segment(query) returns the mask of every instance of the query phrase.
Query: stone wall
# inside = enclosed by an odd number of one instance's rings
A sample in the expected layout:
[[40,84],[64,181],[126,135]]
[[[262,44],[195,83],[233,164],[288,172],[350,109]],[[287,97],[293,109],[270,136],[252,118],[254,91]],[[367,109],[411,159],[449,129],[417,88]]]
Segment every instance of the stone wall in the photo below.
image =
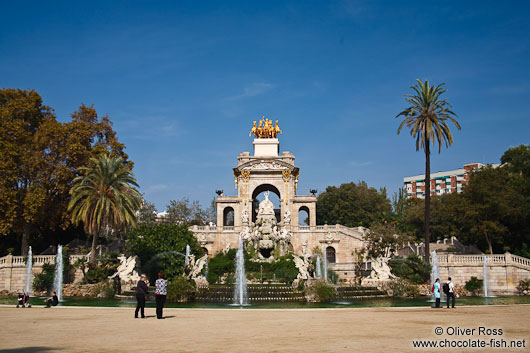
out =
[[494,295],[512,294],[516,294],[519,281],[523,279],[530,279],[530,259],[524,258],[507,253],[500,255],[455,255],[451,254],[443,255],[438,255],[439,266],[441,281],[445,282],[449,276],[455,284],[464,285],[472,276],[484,281],[484,257],[487,257],[489,277],[488,285]]
[[[0,291],[7,291],[11,293],[14,293],[25,290],[26,282],[26,267],[25,258],[22,256],[17,256],[7,255],[7,256],[0,258]],[[34,255],[33,258],[32,274],[34,275],[42,272],[42,268],[44,263],[54,264],[56,256],[54,255]],[[83,276],[80,270],[74,272],[74,283],[77,283],[81,281]],[[88,256],[86,255],[70,255],[70,263],[72,264],[79,258]]]

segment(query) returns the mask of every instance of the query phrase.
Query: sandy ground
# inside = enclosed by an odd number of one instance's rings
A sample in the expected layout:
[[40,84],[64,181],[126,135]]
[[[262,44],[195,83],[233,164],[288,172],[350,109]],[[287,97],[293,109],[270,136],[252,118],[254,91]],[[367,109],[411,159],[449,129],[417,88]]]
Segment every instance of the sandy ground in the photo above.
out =
[[[429,349],[435,351],[468,352],[472,351],[513,352],[530,352],[530,305],[510,306],[476,306],[451,309],[405,308],[308,309],[273,310],[267,309],[164,309],[165,320],[157,320],[154,316],[154,309],[146,309],[147,319],[133,319],[133,309],[123,308],[103,308],[69,307],[17,309],[13,307],[0,306],[0,352],[232,352],[396,352],[429,351],[425,348],[413,348],[413,340],[423,339],[456,341],[481,340],[489,342],[493,337],[497,340],[525,340],[525,347],[517,349],[510,348],[480,349],[463,348]],[[502,329],[502,335],[485,335],[478,332],[480,325],[489,329]],[[451,335],[455,327],[462,329],[476,329],[468,334]],[[438,336],[434,332],[436,327],[443,328],[443,334]]]

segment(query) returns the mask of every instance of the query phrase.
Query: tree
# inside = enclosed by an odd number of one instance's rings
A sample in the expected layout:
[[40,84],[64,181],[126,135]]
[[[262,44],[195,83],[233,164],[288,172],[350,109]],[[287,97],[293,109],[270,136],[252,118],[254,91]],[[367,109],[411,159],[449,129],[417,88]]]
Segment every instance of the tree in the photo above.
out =
[[392,212],[390,202],[387,197],[384,189],[378,191],[374,188],[368,188],[366,182],[362,181],[358,183],[349,183],[340,185],[340,187],[328,186],[325,192],[319,194],[317,201],[317,220],[318,224],[340,224],[350,227],[355,227],[360,226],[369,227],[373,224],[378,223],[390,216]]
[[[0,235],[17,234],[20,241],[22,254],[26,256],[29,242],[32,236],[46,234],[57,229],[67,229],[71,223],[67,207],[70,197],[69,192],[80,167],[88,164],[90,159],[103,151],[115,156],[121,156],[126,160],[127,156],[123,151],[125,147],[118,140],[107,115],[99,119],[94,108],[81,105],[77,111],[73,113],[71,122],[63,123],[57,121],[52,109],[42,104],[42,100],[38,92],[13,89],[1,89],[0,94],[0,187]],[[126,162],[131,168],[133,162]]]
[[450,129],[447,123],[452,122],[460,130],[460,125],[455,118],[456,114],[450,109],[451,105],[445,99],[441,99],[441,95],[447,91],[443,87],[445,83],[435,86],[431,86],[428,81],[423,82],[417,78],[417,84],[410,87],[414,90],[415,94],[404,96],[410,106],[398,114],[396,118],[403,116],[403,120],[400,125],[397,132],[399,134],[404,126],[410,130],[410,134],[416,139],[416,150],[423,149],[425,154],[425,258],[425,262],[429,264],[430,219],[430,144],[434,147],[438,144],[438,153],[440,153],[443,143],[448,147],[452,145],[453,137]]
[[184,268],[184,257],[186,245],[190,245],[191,253],[195,255],[196,259],[202,256],[203,250],[193,234],[185,224],[172,224],[156,222],[158,223],[140,224],[129,232],[127,236],[127,251],[131,254],[138,255],[143,269],[152,279],[156,278],[157,271],[163,271],[168,279],[172,280],[183,274]]
[[526,178],[530,178],[530,145],[520,145],[517,147],[513,147],[506,151],[501,158],[501,163],[505,164],[506,166],[511,172],[519,174],[526,177]]
[[180,200],[170,200],[169,206],[167,206],[165,219],[170,222],[179,224],[183,224],[185,223],[190,224],[203,225],[211,221],[212,215],[212,209],[203,210],[200,205],[199,201],[196,200],[190,203],[190,200],[185,197]]
[[137,220],[139,224],[146,223],[152,223],[156,221],[157,211],[157,210],[154,204],[149,202],[144,199],[142,199],[141,206],[137,214]]
[[34,91],[26,91],[15,89],[1,89],[0,94],[0,156],[0,216],[0,233],[7,234],[12,231],[21,235],[22,254],[27,255],[28,243],[33,224],[37,221],[39,212],[45,203],[47,187],[40,177],[45,169],[41,165],[47,146],[37,142],[36,136],[40,127],[47,122],[56,121],[51,108],[43,105],[40,95]]
[[521,247],[521,241],[529,236],[526,230],[528,209],[524,204],[528,205],[528,195],[524,195],[514,182],[520,175],[513,174],[506,168],[500,168],[486,167],[472,173],[470,179],[469,184],[464,190],[463,197],[467,200],[468,207],[465,212],[465,217],[469,234],[475,242],[485,239],[489,253],[500,252],[513,248]]
[[397,234],[397,229],[393,224],[385,222],[385,223],[373,225],[370,230],[365,233],[363,239],[366,245],[365,246],[363,255],[370,259],[370,258],[375,259],[381,257],[390,257],[394,250],[395,250],[408,240],[408,236]]
[[140,206],[141,196],[137,189],[138,185],[130,170],[121,157],[110,157],[106,154],[102,154],[97,158],[91,158],[91,166],[81,168],[82,174],[74,179],[74,186],[70,192],[72,196],[68,208],[72,215],[72,220],[75,225],[83,222],[86,231],[93,236],[92,248],[90,261],[93,266],[96,262],[96,247],[99,234],[104,230],[109,229],[124,230],[129,226],[136,226],[136,212]]

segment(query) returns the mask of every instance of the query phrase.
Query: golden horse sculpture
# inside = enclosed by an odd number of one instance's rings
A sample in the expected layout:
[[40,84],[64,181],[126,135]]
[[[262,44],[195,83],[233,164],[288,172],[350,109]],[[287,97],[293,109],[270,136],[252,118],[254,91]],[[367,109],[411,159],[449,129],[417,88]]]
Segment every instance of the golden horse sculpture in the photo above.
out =
[[253,122],[253,126],[249,134],[250,137],[253,133],[256,138],[277,138],[277,134],[283,134],[278,124],[278,120],[275,121],[275,125],[273,127],[272,121],[267,118],[263,117],[259,122],[259,126],[256,121]]

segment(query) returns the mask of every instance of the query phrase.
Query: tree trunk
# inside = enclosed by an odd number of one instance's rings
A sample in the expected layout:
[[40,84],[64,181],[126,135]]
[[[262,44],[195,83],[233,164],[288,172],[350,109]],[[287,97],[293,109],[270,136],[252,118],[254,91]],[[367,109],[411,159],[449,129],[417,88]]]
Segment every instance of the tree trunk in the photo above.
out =
[[98,237],[98,233],[96,230],[93,235],[93,239],[91,248],[91,252],[89,262],[90,265],[95,266],[96,264],[96,256],[97,258],[96,249]]
[[23,231],[21,243],[21,252],[22,256],[26,256],[28,255],[29,247],[29,241],[31,229],[30,223],[24,222],[23,227]]
[[430,150],[429,139],[425,143],[425,156],[426,160],[425,181],[425,210],[424,214],[425,218],[425,248],[424,261],[429,265],[430,253],[430,195],[430,188],[431,184],[430,171]]
[[487,234],[487,232],[485,232],[485,237],[489,248],[490,254],[493,254],[492,245]]

